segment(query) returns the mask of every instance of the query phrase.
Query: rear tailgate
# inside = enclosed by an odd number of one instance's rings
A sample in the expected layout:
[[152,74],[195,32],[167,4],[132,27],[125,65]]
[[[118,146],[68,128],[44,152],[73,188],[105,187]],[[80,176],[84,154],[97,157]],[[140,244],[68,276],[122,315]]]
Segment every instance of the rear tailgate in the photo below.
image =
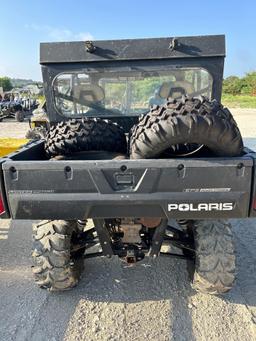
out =
[[83,219],[89,217],[146,217],[191,218],[224,218],[247,217],[250,203],[253,162],[252,158],[246,156],[241,158],[188,159],[150,160],[117,160],[95,161],[7,161],[2,165],[7,196],[12,218],[17,219]]

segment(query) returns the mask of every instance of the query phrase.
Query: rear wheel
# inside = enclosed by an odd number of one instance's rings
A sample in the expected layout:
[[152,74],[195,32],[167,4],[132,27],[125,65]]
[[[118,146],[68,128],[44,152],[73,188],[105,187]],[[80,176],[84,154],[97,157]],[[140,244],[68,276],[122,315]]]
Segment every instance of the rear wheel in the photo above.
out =
[[[188,260],[188,269],[191,279],[191,286],[197,291],[209,294],[221,294],[230,290],[234,284],[235,278],[235,251],[231,226],[228,222],[221,220],[200,220],[196,221],[188,221],[186,227],[188,234],[192,233],[194,238],[195,254],[194,260]],[[188,256],[192,256],[192,254],[185,253]]]
[[73,288],[78,283],[83,267],[83,253],[72,253],[73,241],[74,237],[79,231],[78,226],[76,221],[53,220],[55,221],[43,221],[33,226],[33,248],[32,255],[33,265],[32,270],[34,274],[35,281],[39,287],[51,291],[67,290]]

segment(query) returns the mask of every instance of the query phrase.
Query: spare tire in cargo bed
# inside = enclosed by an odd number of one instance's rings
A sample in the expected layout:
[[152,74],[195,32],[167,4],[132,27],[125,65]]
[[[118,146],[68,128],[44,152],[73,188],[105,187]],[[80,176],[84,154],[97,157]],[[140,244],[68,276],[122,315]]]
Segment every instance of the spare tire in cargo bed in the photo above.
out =
[[214,100],[210,101],[203,97],[196,98],[182,97],[184,98],[171,100],[164,106],[154,106],[149,113],[139,119],[139,123],[133,127],[130,136],[130,158],[135,159],[158,157],[172,146],[182,144],[191,143],[202,144],[208,147],[216,156],[237,156],[241,155],[243,148],[243,144],[240,132],[232,115],[227,108],[224,108],[221,104]]
[[126,154],[127,150],[127,144],[124,130],[117,124],[109,120],[97,118],[86,118],[82,120],[77,120],[73,119],[68,121],[59,123],[55,126],[50,128],[46,138],[45,147],[46,152],[49,157],[60,155],[68,155],[82,151],[108,151],[122,153]]

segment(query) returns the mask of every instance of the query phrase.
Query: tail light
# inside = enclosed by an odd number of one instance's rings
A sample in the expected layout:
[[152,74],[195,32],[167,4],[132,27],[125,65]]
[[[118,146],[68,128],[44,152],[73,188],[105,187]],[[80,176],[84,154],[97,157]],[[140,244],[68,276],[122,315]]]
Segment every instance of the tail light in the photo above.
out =
[[254,198],[252,206],[255,211],[256,209],[256,198]]
[[0,192],[0,215],[5,212],[4,203]]

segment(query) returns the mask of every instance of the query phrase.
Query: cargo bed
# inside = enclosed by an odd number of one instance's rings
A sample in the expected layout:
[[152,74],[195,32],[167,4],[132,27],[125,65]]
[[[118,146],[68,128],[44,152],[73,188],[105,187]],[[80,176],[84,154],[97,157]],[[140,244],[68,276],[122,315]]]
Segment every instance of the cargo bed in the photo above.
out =
[[6,215],[16,219],[73,219],[98,218],[129,217],[159,217],[191,219],[228,218],[243,218],[256,215],[252,207],[255,194],[255,153],[245,148],[243,157],[228,158],[200,158],[196,159],[182,158],[177,159],[119,160],[47,160],[44,151],[42,142],[36,142],[1,160],[2,188],[2,195],[5,200]]

